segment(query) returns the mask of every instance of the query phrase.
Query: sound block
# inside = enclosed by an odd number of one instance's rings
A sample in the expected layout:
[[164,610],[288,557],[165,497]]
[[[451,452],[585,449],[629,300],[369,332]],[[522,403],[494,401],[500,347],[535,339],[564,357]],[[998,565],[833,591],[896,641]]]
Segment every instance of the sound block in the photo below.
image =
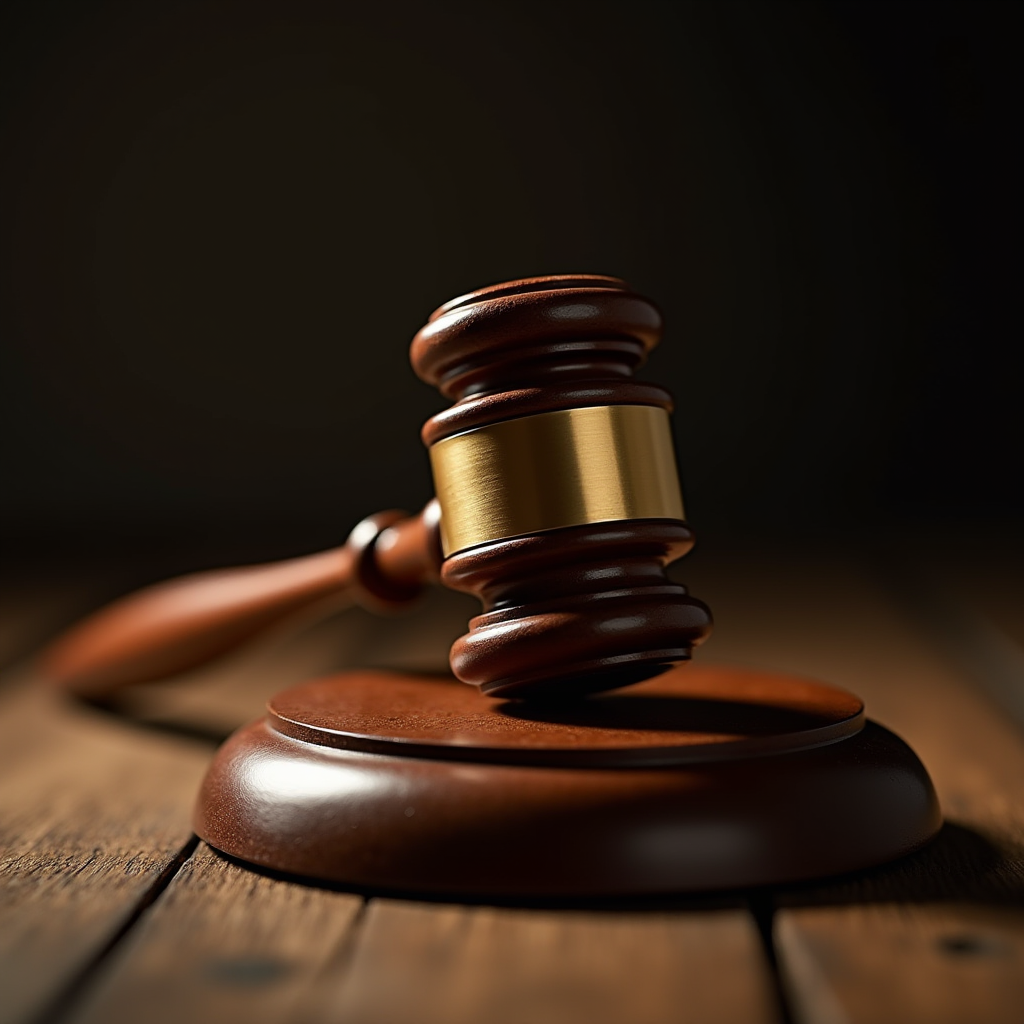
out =
[[491,701],[453,679],[371,671],[345,673],[295,686],[270,700],[267,717],[239,731],[219,750],[202,786],[195,813],[195,831],[217,850],[262,867],[346,886],[480,898],[577,897],[681,893],[789,882],[868,867],[913,851],[935,835],[942,821],[927,771],[905,742],[865,717],[862,702],[849,693],[817,682],[737,668],[686,665],[628,689],[560,705]]

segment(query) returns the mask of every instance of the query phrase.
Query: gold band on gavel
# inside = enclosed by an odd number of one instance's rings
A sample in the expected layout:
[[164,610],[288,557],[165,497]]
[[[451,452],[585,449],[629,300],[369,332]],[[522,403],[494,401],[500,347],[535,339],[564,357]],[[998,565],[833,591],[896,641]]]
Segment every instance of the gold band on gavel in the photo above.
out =
[[476,545],[563,527],[618,520],[656,518],[685,519],[668,415],[662,408],[632,404],[582,408],[532,415],[471,430],[444,439],[431,446],[430,455],[437,497],[440,503],[442,544],[445,556]]

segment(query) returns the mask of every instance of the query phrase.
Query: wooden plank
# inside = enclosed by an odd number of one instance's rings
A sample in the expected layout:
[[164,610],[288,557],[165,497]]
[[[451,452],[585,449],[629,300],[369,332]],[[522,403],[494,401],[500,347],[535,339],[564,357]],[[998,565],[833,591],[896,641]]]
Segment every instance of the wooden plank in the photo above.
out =
[[[113,715],[40,689],[30,664],[8,674],[0,712],[0,835],[4,855],[0,867],[0,1022],[31,1020],[69,990],[166,879],[181,851],[191,842],[190,807],[214,746],[189,737],[226,735],[233,727],[261,714],[266,695],[304,677],[337,668],[346,658],[372,660],[383,639],[381,628],[367,629],[368,614],[357,609],[318,626],[267,639],[239,658],[127,698]],[[380,624],[400,639],[390,647],[412,663],[429,659],[447,640],[432,627],[403,645],[400,620]],[[43,589],[33,607],[65,609],[60,585]],[[38,616],[29,616],[33,643],[38,641]],[[164,727],[158,731],[142,726],[146,722]]]
[[[843,883],[796,888],[781,897],[777,944],[798,1020],[856,1019],[890,999],[905,1008],[903,1020],[928,1019],[929,1005],[907,977],[920,969],[927,978],[934,947],[1000,949],[984,980],[996,1010],[1011,1005],[1005,963],[1016,963],[1019,916],[1011,910],[983,922],[977,915],[994,901],[1021,903],[1021,816],[1024,763],[1019,732],[971,688],[857,564],[795,556],[777,562],[745,556],[732,574],[721,563],[704,582],[695,573],[692,589],[714,606],[720,627],[706,655],[796,671],[843,684],[867,697],[870,713],[908,738],[930,767],[955,828],[921,857]],[[278,883],[261,878],[249,897],[237,898],[257,875],[197,857],[175,883],[173,905],[162,897],[130,934],[80,1011],[88,1019],[117,1019],[154,981],[172,954],[164,935],[184,934],[180,923],[192,921],[197,934],[224,921],[220,945],[235,943],[238,963],[217,995],[212,995],[205,956],[185,957],[174,993],[179,1006],[240,1005],[230,986],[250,974],[271,1005],[303,1020],[511,1020],[527,1006],[529,1019],[601,1020],[771,1019],[773,1000],[751,920],[742,911],[682,914],[583,914],[374,902],[360,932],[343,912],[326,913],[327,942],[301,926],[300,897],[279,895]],[[16,932],[0,931],[0,952],[18,995],[34,971],[53,969],[47,984],[59,987],[138,905],[139,891],[98,930],[92,924],[94,897],[77,895],[74,871],[106,900],[112,891],[106,848],[90,862],[87,837],[117,829],[76,821],[82,797],[88,815],[117,816],[96,794],[96,781],[115,790],[135,762],[150,763],[136,747],[169,744],[165,775],[181,760],[179,743],[140,734],[79,707],[72,712],[89,720],[65,729],[62,714],[42,728],[42,748],[30,727],[40,708],[18,717],[16,703],[4,702],[0,723],[0,771],[15,767],[27,780],[16,800],[0,793],[0,815],[21,846],[44,862],[35,916],[24,913],[36,885],[30,860],[14,877]],[[17,949],[33,927],[53,917],[34,958]],[[76,954],[63,947],[77,929],[76,913],[94,930]],[[147,788],[133,777],[122,782],[138,805]],[[197,746],[199,767],[181,803],[187,807],[206,754]],[[54,799],[53,813],[35,821],[33,807]],[[277,916],[289,923],[279,935],[260,924]],[[876,906],[895,897],[917,902],[908,909]],[[888,956],[862,962],[863,947],[888,951]],[[952,952],[973,972],[983,958]],[[71,857],[53,868],[71,830]],[[49,944],[62,947],[46,964],[38,951]],[[858,1004],[860,985],[882,993]],[[303,1003],[287,979],[293,975],[307,996]],[[238,874],[236,881],[216,881],[222,868]],[[936,899],[955,901],[938,907],[918,903]],[[305,911],[314,921],[323,916],[315,905]],[[135,806],[145,833],[147,811]]]
[[364,902],[360,897],[267,878],[227,862],[202,845],[183,866],[162,896],[120,946],[68,1021],[77,1024],[172,1024],[192,1020],[264,1022],[334,1020],[329,1004],[339,966],[346,957],[349,938]]
[[209,747],[187,740],[152,735],[24,683],[6,694],[0,708],[0,848],[4,850],[0,868],[0,1021],[16,1022],[35,1017],[88,966],[154,890],[192,837],[189,821],[192,800],[209,755]]
[[[940,975],[946,954],[935,951],[944,934],[998,933],[990,948],[1008,949],[1004,958],[964,958],[947,977],[985,974],[986,1003],[994,1015],[958,1019],[1019,1019],[1019,986],[1012,983],[1016,961],[1024,898],[1024,743],[1017,725],[948,660],[910,614],[883,591],[870,572],[870,563],[797,553],[779,561],[747,554],[732,575],[720,572],[700,594],[709,598],[722,626],[713,649],[718,656],[804,673],[846,686],[865,697],[869,714],[902,735],[917,751],[931,773],[949,824],[937,841],[916,857],[840,881],[800,887],[778,894],[777,949],[797,1020],[834,1021],[886,1020],[882,1008],[891,1003],[902,1009],[893,1019],[933,1021],[936,1003],[917,979]],[[1000,903],[1017,908],[989,917]],[[899,906],[875,907],[896,900]]]
[[742,1021],[751,1024],[777,1020],[773,987],[752,918],[740,910],[647,914],[520,910],[444,906],[377,900],[370,905],[363,931],[342,988],[333,1019],[372,1024],[562,1024],[674,1024]]
[[930,1024],[962,1024],[967,1021],[988,1024],[1019,1024],[1024,1014],[1024,921],[1020,914],[967,905],[917,907],[883,904],[836,909],[817,908],[784,915],[777,928],[787,988],[794,994],[795,1024],[897,1024],[921,1020]]
[[989,829],[1011,840],[1024,840],[1024,740],[1020,731],[935,646],[913,618],[883,590],[869,563],[806,551],[777,559],[747,553],[738,564],[721,566],[692,590],[709,601],[716,610],[716,634],[699,656],[796,672],[846,687],[865,699],[869,716],[897,732],[913,746],[933,776],[947,818],[973,829]]
[[[584,1021],[743,1020],[753,1023],[776,1020],[773,984],[753,919],[743,909],[697,914],[597,914],[494,910],[374,901],[362,929],[352,927],[361,902],[357,897],[267,879],[218,859],[201,847],[115,952],[72,1015],[76,1024],[146,1020],[159,1022],[201,1017],[261,1020],[431,1022],[534,1020]],[[363,663],[379,661],[381,649],[407,667],[434,668],[466,621],[464,602],[436,594],[414,619],[373,623],[358,611],[313,630],[260,661],[256,687],[264,685],[269,664],[295,671],[295,651],[308,660],[337,655],[337,631],[355,630]],[[220,710],[230,716],[243,706],[243,664],[254,664],[252,652],[232,667],[220,667]],[[190,705],[169,685],[162,713],[179,722],[213,722],[207,693]],[[720,993],[721,970],[730,976],[728,995]],[[224,682],[223,672],[236,673],[236,680]]]

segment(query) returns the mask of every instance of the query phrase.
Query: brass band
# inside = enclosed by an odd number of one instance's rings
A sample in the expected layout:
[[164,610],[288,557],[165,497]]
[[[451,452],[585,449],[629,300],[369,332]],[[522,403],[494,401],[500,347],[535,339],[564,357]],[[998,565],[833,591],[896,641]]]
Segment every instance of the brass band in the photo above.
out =
[[663,408],[634,405],[612,405],[544,413],[501,422],[445,438],[429,448],[437,497],[440,503],[442,544],[445,556],[478,544],[574,525],[639,518],[684,519],[684,514],[668,416]]

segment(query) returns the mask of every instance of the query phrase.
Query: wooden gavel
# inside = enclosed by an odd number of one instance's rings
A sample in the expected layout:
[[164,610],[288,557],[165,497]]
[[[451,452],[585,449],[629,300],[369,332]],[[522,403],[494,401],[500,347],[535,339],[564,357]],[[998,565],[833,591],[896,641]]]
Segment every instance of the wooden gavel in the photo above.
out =
[[672,398],[663,388],[631,379],[662,334],[658,308],[614,277],[570,274],[514,281],[475,291],[439,307],[412,341],[411,360],[417,375],[456,403],[425,423],[421,438],[429,449],[437,496],[416,517],[389,511],[364,519],[341,548],[278,563],[201,573],[152,586],[100,610],[59,639],[44,656],[44,675],[62,688],[89,696],[186,671],[227,652],[293,614],[345,592],[371,605],[398,605],[413,599],[431,579],[480,597],[484,609],[450,651],[454,675],[496,697],[564,696],[613,688],[641,681],[688,657],[710,632],[710,611],[665,575],[667,566],[690,550],[694,538],[684,518],[669,422]]

